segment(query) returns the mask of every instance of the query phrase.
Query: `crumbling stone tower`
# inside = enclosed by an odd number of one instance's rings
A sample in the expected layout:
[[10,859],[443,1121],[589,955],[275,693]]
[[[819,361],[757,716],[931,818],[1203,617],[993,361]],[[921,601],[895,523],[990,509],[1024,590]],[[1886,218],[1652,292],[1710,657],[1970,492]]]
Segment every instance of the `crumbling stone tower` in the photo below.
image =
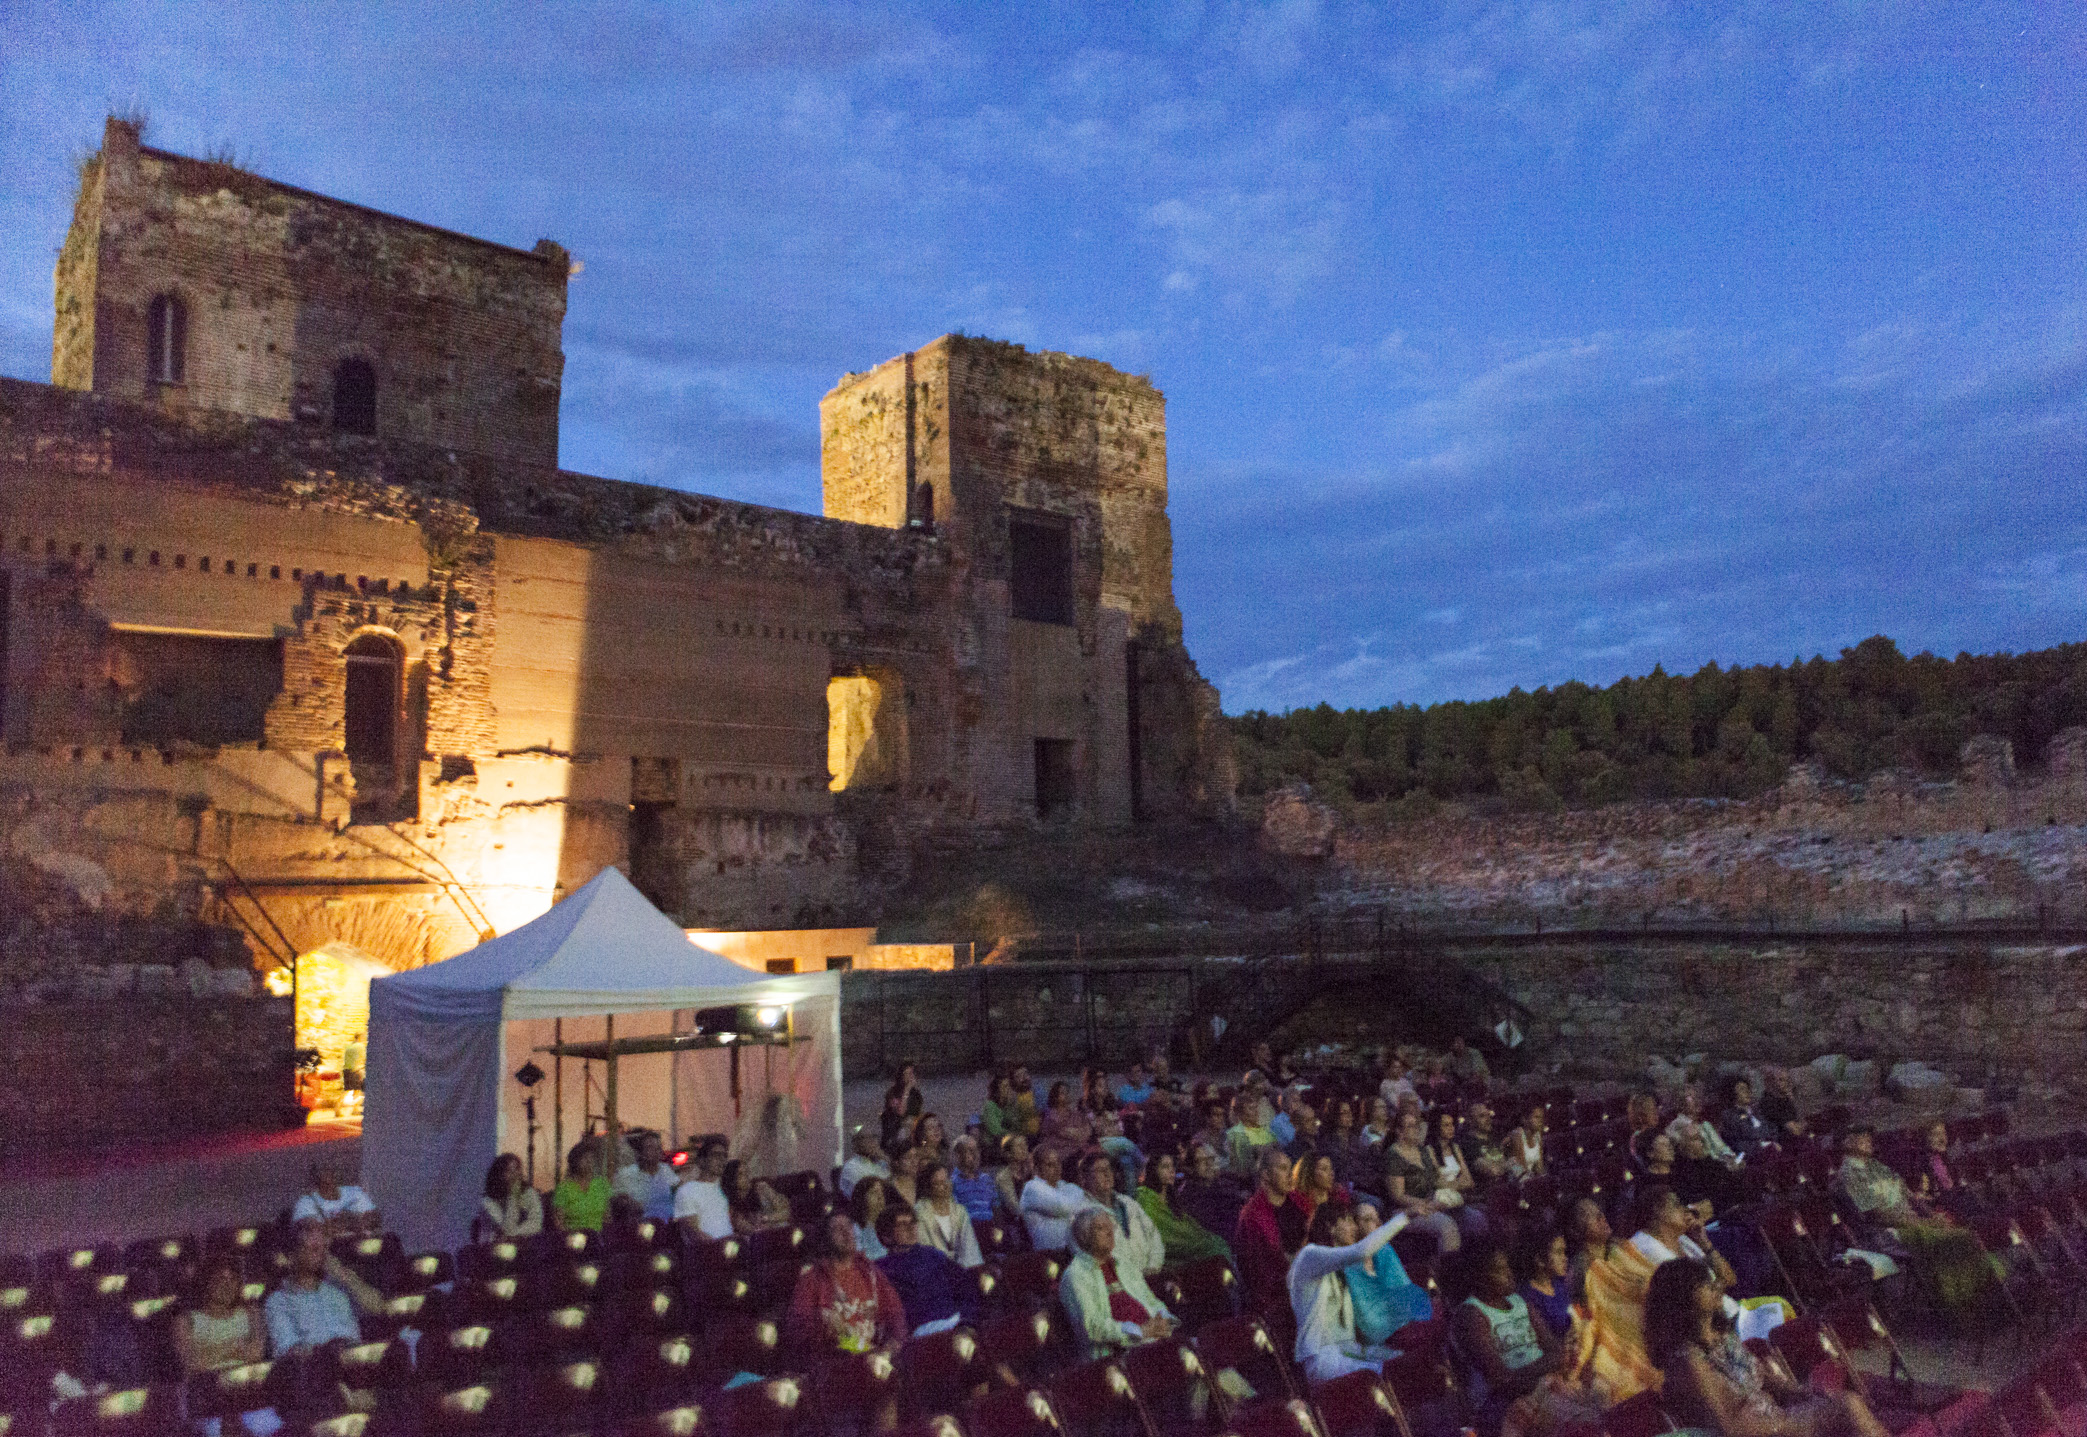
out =
[[828,517],[932,532],[951,552],[960,616],[948,752],[957,758],[981,819],[1075,812],[1106,823],[1187,811],[1229,802],[1233,784],[1229,747],[1218,728],[1217,695],[1188,658],[1172,589],[1163,396],[1150,382],[1094,360],[950,334],[862,374],[847,375],[821,403],[824,506]]
[[111,117],[100,152],[85,162],[71,227],[56,267],[53,384],[174,411],[215,411],[297,423],[343,435],[376,435],[556,467],[563,358],[560,338],[570,260],[552,240],[521,251],[270,181],[236,167],[143,147],[137,124]]

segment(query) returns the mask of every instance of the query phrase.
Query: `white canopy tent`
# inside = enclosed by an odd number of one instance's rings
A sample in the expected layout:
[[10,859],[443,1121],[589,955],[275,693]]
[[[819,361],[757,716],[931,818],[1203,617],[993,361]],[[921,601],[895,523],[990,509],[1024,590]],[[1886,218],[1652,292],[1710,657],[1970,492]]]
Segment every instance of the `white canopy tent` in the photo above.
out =
[[760,1173],[827,1168],[842,1158],[839,974],[763,975],[699,946],[611,867],[541,917],[457,957],[371,983],[362,1174],[364,1184],[410,1250],[463,1244],[492,1158],[509,1150],[536,1158],[537,1185],[548,1190],[564,1167],[564,1153],[549,1153],[529,1130],[524,1088],[511,1075],[533,1058],[560,1080],[533,1090],[539,1102],[563,1100],[541,1125],[575,1142],[586,1131],[597,1064],[540,1055],[557,1039],[570,1046],[613,1037],[620,1049],[693,1033],[695,1010],[732,1006],[774,1008],[792,1040],[783,1046],[681,1048],[621,1056],[616,1108],[621,1124],[654,1127],[674,1141],[699,1132],[725,1132]]

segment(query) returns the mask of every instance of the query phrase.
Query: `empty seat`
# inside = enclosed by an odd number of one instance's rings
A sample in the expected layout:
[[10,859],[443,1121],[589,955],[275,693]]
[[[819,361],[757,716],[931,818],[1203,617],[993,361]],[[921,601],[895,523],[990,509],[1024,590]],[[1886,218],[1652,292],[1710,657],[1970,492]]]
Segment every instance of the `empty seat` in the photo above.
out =
[[966,1326],[946,1332],[908,1339],[899,1349],[897,1364],[903,1414],[913,1419],[951,1412],[981,1393],[993,1377],[991,1364],[986,1360],[977,1333]]
[[1229,1369],[1250,1391],[1239,1394],[1243,1400],[1299,1397],[1302,1385],[1264,1324],[1250,1316],[1239,1316],[1208,1324],[1197,1331],[1194,1341],[1207,1371],[1218,1381]]
[[896,1364],[888,1353],[877,1351],[842,1355],[819,1363],[810,1373],[810,1413],[826,1437],[838,1437],[881,1430],[885,1414],[895,1414],[898,1397]]

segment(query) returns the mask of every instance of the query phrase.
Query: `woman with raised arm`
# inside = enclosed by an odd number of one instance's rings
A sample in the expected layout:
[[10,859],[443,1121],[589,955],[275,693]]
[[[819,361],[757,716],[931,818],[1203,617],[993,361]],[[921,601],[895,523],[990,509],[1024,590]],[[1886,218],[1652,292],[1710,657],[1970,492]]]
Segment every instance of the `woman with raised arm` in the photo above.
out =
[[1402,1212],[1361,1238],[1353,1208],[1344,1202],[1323,1202],[1313,1214],[1305,1244],[1292,1260],[1285,1280],[1298,1331],[1293,1355],[1308,1379],[1314,1384],[1359,1371],[1380,1372],[1391,1351],[1381,1347],[1366,1347],[1357,1338],[1354,1302],[1341,1270],[1379,1254],[1408,1220]]

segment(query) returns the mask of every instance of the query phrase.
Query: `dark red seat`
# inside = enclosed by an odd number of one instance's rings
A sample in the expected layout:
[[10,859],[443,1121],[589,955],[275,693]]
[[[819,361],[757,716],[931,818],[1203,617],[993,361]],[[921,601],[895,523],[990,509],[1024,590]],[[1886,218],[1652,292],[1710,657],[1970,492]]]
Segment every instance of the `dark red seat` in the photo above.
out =
[[1052,1379],[1048,1391],[1066,1432],[1073,1437],[1158,1437],[1130,1378],[1117,1359],[1103,1358],[1066,1368]]
[[803,1385],[798,1378],[785,1376],[725,1389],[705,1402],[705,1410],[728,1437],[794,1437],[800,1426],[800,1411],[804,1398]]
[[879,1419],[888,1410],[895,1413],[898,1397],[897,1366],[888,1352],[876,1351],[843,1355],[823,1361],[811,1370],[809,1385],[809,1414],[826,1437],[877,1431],[884,1423]]
[[1063,1437],[1063,1430],[1049,1396],[1034,1388],[1002,1388],[969,1404],[962,1415],[962,1426],[969,1437]]
[[990,1366],[1005,1366],[1026,1382],[1040,1382],[1064,1362],[1070,1344],[1062,1320],[1045,1308],[1024,1312],[1009,1312],[986,1323],[979,1331],[980,1358]]
[[1208,1323],[1232,1317],[1239,1311],[1239,1287],[1238,1278],[1231,1265],[1222,1257],[1211,1257],[1182,1265],[1170,1273],[1180,1290],[1181,1304],[1175,1314],[1193,1331]]
[[1197,1350],[1181,1337],[1174,1337],[1133,1345],[1120,1359],[1151,1424],[1162,1434],[1214,1434],[1222,1431],[1230,1408],[1221,1390],[1213,1383]]
[[949,1331],[908,1340],[899,1350],[897,1361],[902,1411],[907,1417],[926,1417],[953,1412],[982,1391],[993,1379],[991,1364],[986,1360],[978,1334],[966,1326]]
[[662,1409],[650,1409],[625,1421],[617,1430],[621,1437],[702,1437],[715,1431],[700,1404],[690,1402]]
[[1053,1254],[1037,1251],[1014,1254],[1001,1263],[1000,1275],[1004,1301],[1016,1303],[1048,1304],[1056,1301],[1057,1284],[1062,1271],[1061,1265]]
[[1231,1427],[1241,1437],[1325,1437],[1312,1406],[1301,1398],[1285,1398],[1253,1403],[1241,1408],[1233,1414]]
[[1252,1316],[1239,1316],[1208,1324],[1197,1331],[1194,1342],[1207,1371],[1217,1380],[1229,1368],[1253,1390],[1247,1401],[1299,1397],[1302,1385],[1265,1326]]
[[1413,1437],[1396,1397],[1377,1374],[1361,1370],[1314,1386],[1311,1400],[1318,1413],[1327,1437]]

